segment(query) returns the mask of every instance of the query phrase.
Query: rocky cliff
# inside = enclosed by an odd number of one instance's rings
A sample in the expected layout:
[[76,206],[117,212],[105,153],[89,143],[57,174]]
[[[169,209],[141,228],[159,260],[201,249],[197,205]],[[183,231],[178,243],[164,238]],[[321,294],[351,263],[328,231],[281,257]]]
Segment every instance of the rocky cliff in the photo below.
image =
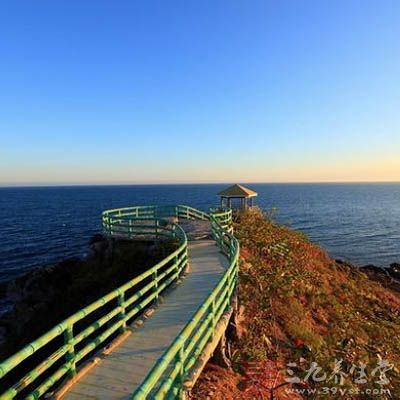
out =
[[36,338],[73,313],[123,284],[155,264],[169,254],[176,245],[172,242],[165,242],[158,244],[147,242],[131,242],[106,238],[101,235],[95,235],[90,242],[90,253],[85,259],[74,258],[65,260],[53,265],[37,268],[13,280],[2,288],[2,300],[11,305],[11,309],[0,317],[0,360],[5,358]]

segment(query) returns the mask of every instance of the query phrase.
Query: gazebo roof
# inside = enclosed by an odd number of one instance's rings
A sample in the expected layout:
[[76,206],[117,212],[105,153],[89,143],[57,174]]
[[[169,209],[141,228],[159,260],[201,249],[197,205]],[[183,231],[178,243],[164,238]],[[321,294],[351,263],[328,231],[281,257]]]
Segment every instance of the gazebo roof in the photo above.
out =
[[220,192],[218,195],[224,197],[239,197],[248,198],[257,196],[258,194],[254,191],[239,184],[235,184]]

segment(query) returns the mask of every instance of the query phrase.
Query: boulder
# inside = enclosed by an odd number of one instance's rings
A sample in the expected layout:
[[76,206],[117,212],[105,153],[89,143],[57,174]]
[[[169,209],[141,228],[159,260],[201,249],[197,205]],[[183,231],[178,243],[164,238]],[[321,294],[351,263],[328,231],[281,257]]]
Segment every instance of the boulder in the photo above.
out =
[[392,263],[387,269],[388,272],[391,277],[400,281],[400,263]]
[[368,264],[359,268],[364,272],[369,272],[380,275],[387,276],[388,274],[385,268],[379,267],[372,264]]

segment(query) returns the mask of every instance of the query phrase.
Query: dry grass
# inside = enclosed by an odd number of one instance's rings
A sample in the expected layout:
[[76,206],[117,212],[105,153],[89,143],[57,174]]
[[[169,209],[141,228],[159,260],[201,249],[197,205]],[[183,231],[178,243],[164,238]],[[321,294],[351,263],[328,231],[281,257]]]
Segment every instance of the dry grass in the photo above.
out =
[[[342,397],[335,395],[304,396],[304,398],[357,398],[362,399],[375,398],[400,398],[400,379],[397,368],[400,364],[400,295],[382,286],[354,268],[337,264],[320,248],[312,243],[302,234],[276,224],[258,210],[254,209],[239,216],[236,222],[235,233],[241,244],[241,274],[239,288],[239,299],[244,309],[244,323],[245,333],[240,342],[234,345],[234,372],[222,374],[218,390],[214,390],[212,399],[230,399],[223,382],[228,374],[231,387],[233,380],[240,393],[236,398],[270,398],[272,393],[267,389],[285,382],[287,363],[296,362],[296,375],[303,379],[312,362],[316,362],[329,377],[333,371],[335,360],[342,360],[342,372],[349,374],[341,388],[363,390],[381,388],[375,381],[379,378],[368,376],[368,383],[357,385],[351,377],[352,364],[367,363],[367,373],[371,373],[380,359],[390,361],[396,368],[386,373],[391,383],[384,387],[390,389],[392,397],[361,394],[355,394]],[[271,363],[276,371],[274,382],[264,387],[256,394],[244,375],[246,362]],[[308,388],[339,387],[332,381],[315,382],[311,381],[298,387]],[[210,375],[206,372],[193,392],[196,399],[205,399],[202,389]],[[273,399],[297,398],[292,394],[288,397],[284,390],[291,386],[285,386],[272,391]]]

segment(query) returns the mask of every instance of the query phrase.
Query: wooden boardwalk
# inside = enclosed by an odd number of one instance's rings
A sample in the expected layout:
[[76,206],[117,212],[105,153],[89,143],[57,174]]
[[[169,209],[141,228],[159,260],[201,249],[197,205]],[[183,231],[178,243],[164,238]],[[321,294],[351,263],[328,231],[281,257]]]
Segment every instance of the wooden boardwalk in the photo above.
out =
[[190,242],[188,247],[189,255],[190,271],[182,283],[165,296],[163,303],[156,309],[155,313],[108,355],[101,359],[99,363],[70,388],[63,398],[72,400],[107,399],[127,399],[142,382],[156,362],[170,345],[217,284],[229,263],[226,257],[222,255],[214,240],[203,239]]

